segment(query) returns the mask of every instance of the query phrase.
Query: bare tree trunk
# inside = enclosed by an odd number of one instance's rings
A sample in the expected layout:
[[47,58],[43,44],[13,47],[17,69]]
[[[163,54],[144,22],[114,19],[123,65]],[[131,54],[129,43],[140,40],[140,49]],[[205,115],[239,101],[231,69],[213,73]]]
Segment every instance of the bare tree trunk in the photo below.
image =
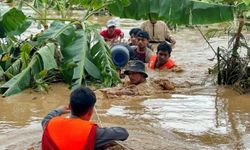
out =
[[236,34],[236,38],[233,48],[233,55],[234,57],[237,53],[237,49],[238,49],[240,45],[240,41],[241,33],[243,27],[245,23],[244,18],[240,18],[239,21],[239,26]]

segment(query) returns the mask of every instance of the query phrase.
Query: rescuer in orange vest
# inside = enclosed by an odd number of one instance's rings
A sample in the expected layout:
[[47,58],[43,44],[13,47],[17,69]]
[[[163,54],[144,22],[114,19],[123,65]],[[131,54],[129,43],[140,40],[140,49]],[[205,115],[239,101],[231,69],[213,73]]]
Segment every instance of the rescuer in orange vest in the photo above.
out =
[[[42,139],[42,150],[90,150],[99,149],[104,147],[116,140],[126,140],[128,136],[128,133],[126,129],[120,127],[102,128],[98,127],[94,122],[90,121],[90,119],[93,113],[96,100],[95,93],[90,89],[86,87],[80,87],[73,91],[70,96],[70,102],[69,106],[63,106],[59,107],[51,112],[43,119],[42,124],[44,131]],[[66,113],[70,113],[70,117],[62,117],[61,115]]]
[[162,42],[158,45],[157,50],[157,51],[156,55],[151,56],[151,57],[148,63],[148,68],[155,69],[163,70],[164,69],[170,69],[174,67],[175,65],[174,61],[171,59],[170,58],[172,50],[171,46],[166,42]]

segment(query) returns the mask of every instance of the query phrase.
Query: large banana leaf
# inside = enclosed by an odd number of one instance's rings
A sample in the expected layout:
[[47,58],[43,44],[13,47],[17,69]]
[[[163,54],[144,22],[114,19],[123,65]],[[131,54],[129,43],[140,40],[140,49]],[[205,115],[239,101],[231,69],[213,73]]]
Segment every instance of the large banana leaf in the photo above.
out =
[[74,55],[73,60],[77,65],[74,69],[73,73],[72,82],[71,87],[72,85],[72,90],[76,89],[77,87],[81,86],[84,80],[85,74],[84,70],[85,66],[86,54],[88,50],[88,44],[87,33],[82,30],[78,31],[76,31],[76,40],[74,42],[74,51],[76,55]]
[[149,17],[154,17],[152,18],[163,20],[174,23],[179,24],[208,24],[226,21],[230,21],[234,19],[234,8],[236,7],[230,5],[214,4],[196,1],[190,0],[131,0],[129,6],[123,6],[118,3],[113,3],[108,6],[109,11],[114,15],[124,18],[141,19],[149,19]]
[[[65,24],[59,21],[56,21],[52,22],[49,28],[50,29],[48,29],[39,35],[38,34],[37,41],[41,43],[47,40],[53,39],[53,40],[59,37],[63,32],[67,32],[70,28],[69,34],[70,32],[71,34],[74,29],[73,26],[69,24]],[[72,37],[70,36],[69,36],[68,38],[69,42]]]
[[12,64],[4,73],[5,76],[9,79],[13,78],[15,76],[20,73],[22,65],[22,60],[20,59],[22,58],[18,59],[14,62]]
[[0,87],[0,91],[3,95],[4,96],[9,96],[18,93],[27,88],[30,87],[31,79],[31,66],[36,65],[38,65],[37,56],[35,56],[30,63],[29,66],[20,73],[15,76],[7,82]]
[[[63,61],[62,66],[64,79],[70,83],[73,89],[77,87],[83,83],[85,74],[84,73],[84,68],[88,73],[88,74],[97,79],[103,81],[104,86],[110,86],[116,84],[120,81],[116,74],[115,67],[111,59],[110,49],[107,46],[96,30],[88,30],[92,29],[87,22],[82,24],[85,30],[81,29],[76,31],[74,27],[67,28],[60,36],[59,40],[62,56],[63,54]],[[93,31],[96,34],[93,38]]]
[[101,70],[101,75],[103,78],[103,84],[106,86],[110,86],[108,87],[115,85],[121,81],[117,75],[116,69],[112,61],[111,56],[111,52],[109,48],[103,39],[99,34],[98,32],[95,32],[94,37],[92,43],[93,45],[90,50],[90,53],[92,57],[93,61],[97,67]]
[[60,35],[59,41],[61,49],[61,52],[64,58],[62,67],[63,69],[63,75],[64,79],[70,83],[72,88],[73,89],[81,85],[84,81],[85,74],[84,73],[84,69],[92,76],[97,79],[101,79],[100,71],[99,70],[87,57],[87,53],[89,49],[89,33],[81,29],[82,30],[77,30],[72,26],[71,26]]
[[32,57],[31,61],[27,67],[21,72],[12,78],[7,82],[0,87],[0,91],[3,95],[4,96],[9,96],[18,93],[27,88],[31,86],[31,82],[34,76],[36,75],[43,70],[50,69],[57,67],[55,63],[54,57],[55,45],[51,43],[50,43],[38,50],[38,52]]
[[48,44],[42,48],[36,53],[40,55],[37,56],[41,57],[40,61],[41,59],[43,63],[43,69],[45,70],[49,70],[57,67],[56,61],[54,57],[55,47],[55,45],[51,43],[49,44]]
[[19,35],[25,31],[31,24],[31,23],[23,13],[22,11],[15,9],[17,8],[13,8],[11,9],[1,16],[0,17],[0,38],[3,38],[7,36],[8,35],[12,36],[15,35]]

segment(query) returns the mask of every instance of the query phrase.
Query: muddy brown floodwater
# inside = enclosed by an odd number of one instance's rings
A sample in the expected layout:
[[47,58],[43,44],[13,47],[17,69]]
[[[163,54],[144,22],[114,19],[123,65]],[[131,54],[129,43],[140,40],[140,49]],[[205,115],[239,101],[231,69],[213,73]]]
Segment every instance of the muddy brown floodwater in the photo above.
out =
[[[173,149],[177,150],[216,149],[250,149],[250,94],[240,95],[229,87],[222,87],[214,85],[214,78],[207,74],[208,68],[213,66],[216,62],[209,61],[208,59],[214,57],[213,53],[197,30],[193,29],[183,29],[173,34],[176,38],[177,43],[171,56],[183,70],[182,72],[149,72],[150,77],[162,77],[167,78],[171,81],[179,84],[183,84],[185,88],[178,88],[176,93],[168,94],[155,95],[144,97],[129,97],[122,99],[98,99],[96,107],[100,120],[98,120],[96,113],[93,118],[100,125],[100,121],[105,126],[121,126],[127,128],[130,135],[127,141],[121,143],[132,150],[162,150]],[[29,149],[39,149],[39,142],[41,139],[42,131],[40,123],[43,117],[51,110],[63,104],[67,104],[70,91],[67,85],[59,83],[51,85],[48,93],[37,93],[30,89],[13,96],[4,98],[0,98],[0,149],[20,150]],[[126,24],[124,28],[128,36],[127,31],[132,27],[140,25],[130,20],[121,20],[121,25]],[[212,39],[212,43],[214,47],[225,44],[227,40],[227,37]]]

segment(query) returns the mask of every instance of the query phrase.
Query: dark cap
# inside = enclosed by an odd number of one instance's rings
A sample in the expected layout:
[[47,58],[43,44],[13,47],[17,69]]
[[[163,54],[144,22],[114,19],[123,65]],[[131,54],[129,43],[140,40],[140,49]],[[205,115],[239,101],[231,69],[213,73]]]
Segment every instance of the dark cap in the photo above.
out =
[[145,39],[149,40],[149,34],[148,33],[144,31],[139,31],[141,32],[138,32],[136,36],[138,37],[147,38]]
[[143,31],[139,28],[132,28],[129,33],[130,37],[132,34],[136,36],[138,32]]
[[171,45],[164,41],[165,42],[162,42],[158,45],[157,50],[157,54],[159,51],[163,51],[168,52],[169,56],[171,54],[172,50]]
[[148,77],[147,73],[145,71],[145,65],[142,61],[138,60],[133,60],[129,62],[128,66],[124,72],[124,74],[128,75],[129,72],[132,71],[130,72],[135,72],[142,73],[146,79]]

